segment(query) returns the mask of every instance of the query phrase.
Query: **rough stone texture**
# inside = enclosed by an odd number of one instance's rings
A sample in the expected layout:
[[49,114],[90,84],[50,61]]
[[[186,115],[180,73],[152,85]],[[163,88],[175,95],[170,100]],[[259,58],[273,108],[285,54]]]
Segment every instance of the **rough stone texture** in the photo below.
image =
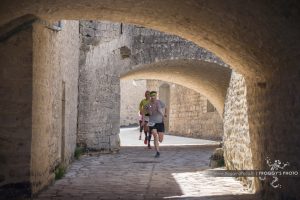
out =
[[[123,59],[120,53],[120,48],[128,44],[127,35],[119,33],[117,39],[114,34],[110,35],[109,33],[114,31],[121,24],[115,24],[106,22],[80,21],[80,33],[82,37],[82,42],[80,56],[79,96],[78,115],[78,127],[77,144],[88,148],[92,150],[109,150],[119,149],[119,136],[118,136],[120,124],[120,88],[119,71],[124,66],[128,66],[129,59]],[[95,37],[89,37],[84,33],[94,31]],[[102,34],[108,37],[104,39],[101,39]]]
[[[282,68],[275,73],[265,82],[258,82],[252,79],[246,79],[249,123],[250,137],[250,142],[255,141],[255,143],[251,144],[251,149],[253,157],[253,164],[255,169],[271,169],[266,163],[266,158],[270,159],[272,163],[276,160],[280,160],[282,162],[289,162],[290,166],[285,168],[291,170],[299,170],[300,168],[299,153],[300,155],[299,136],[300,129],[299,122],[299,117],[300,109],[299,105],[300,89],[299,69],[288,67],[291,61],[287,61],[286,68]],[[280,177],[279,179],[282,186],[279,190],[275,190],[270,186],[271,178],[266,181],[260,182],[262,186],[266,199],[300,199],[299,192],[300,178],[289,178]]]
[[[78,22],[73,21],[63,21],[63,30],[59,32],[53,31],[41,24],[41,21],[37,21],[31,26],[32,20],[29,24],[25,22],[15,29],[21,32],[11,32],[11,37],[1,42],[1,63],[3,63],[1,70],[1,91],[4,92],[1,99],[1,144],[2,147],[0,152],[1,164],[4,163],[5,167],[1,168],[5,175],[0,184],[6,188],[1,193],[2,198],[8,192],[7,196],[21,195],[35,193],[48,184],[53,180],[55,167],[59,164],[67,165],[72,158],[75,147],[77,112],[78,71],[79,49]],[[29,28],[24,30],[24,24]]]
[[[247,95],[246,84],[245,80],[242,75],[238,74],[237,72],[233,72],[228,90],[225,104],[224,121],[224,135],[223,139],[224,143],[224,155],[226,166],[229,170],[249,170],[253,169],[253,161],[256,160],[252,157],[251,144],[249,133],[248,110],[248,106],[246,97]],[[254,189],[254,179],[251,177],[247,177],[242,179],[250,188]]]
[[127,34],[131,39],[130,49],[132,49],[131,55],[131,66],[123,69],[121,73],[125,73],[134,69],[138,68],[142,65],[163,62],[161,61],[170,60],[191,59],[200,60],[212,63],[217,63],[218,65],[227,66],[222,60],[212,53],[190,41],[184,39],[175,35],[166,34],[166,33],[151,29],[143,27],[129,25],[125,25],[123,29],[129,29]]
[[[252,153],[255,159],[254,168],[260,168],[265,165],[265,157],[269,155],[274,159],[288,159],[292,162],[294,167],[299,169],[299,116],[299,76],[300,24],[299,1],[225,1],[221,2],[216,0],[197,1],[191,0],[182,1],[164,0],[142,1],[138,3],[134,0],[116,0],[113,4],[107,0],[100,1],[96,0],[79,0],[74,3],[70,1],[39,1],[29,0],[21,3],[17,0],[4,0],[0,8],[0,24],[4,24],[15,18],[30,13],[34,14],[43,18],[56,20],[63,19],[103,19],[138,24],[178,35],[194,42],[215,53],[233,68],[246,77],[250,136]],[[287,179],[285,190],[274,190],[269,184],[263,185],[265,199],[278,199],[283,198],[288,199],[299,199],[299,179]]]
[[126,80],[135,79],[157,79],[178,84],[194,90],[197,92],[202,94],[208,98],[216,108],[218,112],[222,115],[224,107],[226,93],[229,83],[231,72],[229,68],[221,66],[217,64],[193,59],[189,60],[185,59],[181,59],[179,60],[170,60],[149,64],[142,65],[131,71],[125,74],[122,74],[121,78]]
[[[283,65],[287,58],[292,58],[293,62],[297,63],[297,55],[299,48],[299,1],[292,1],[287,3],[284,1],[276,1],[270,7],[270,2],[260,1],[251,1],[244,3],[233,1],[220,3],[218,0],[210,1],[196,2],[192,0],[174,2],[173,0],[159,1],[161,0],[148,1],[144,1],[137,4],[135,0],[121,1],[123,0],[117,0],[113,3],[108,0],[98,2],[98,0],[79,0],[74,3],[66,1],[56,1],[54,2],[29,0],[21,4],[16,0],[5,0],[1,7],[0,24],[4,24],[15,18],[31,13],[44,19],[58,20],[63,19],[95,19],[99,20],[104,19],[119,22],[123,22],[137,24],[180,36],[198,44],[222,57],[224,61],[240,71],[244,75],[260,78],[266,77],[267,73],[272,73],[274,65],[279,67]],[[280,50],[287,52],[284,56]]]
[[223,133],[223,121],[219,113],[215,109],[214,112],[207,112],[207,105],[209,102],[207,98],[196,92],[192,90],[187,90],[187,88],[179,86],[171,90],[171,101],[170,120],[170,125],[169,130],[172,134],[177,135],[206,139],[217,140],[221,140]]
[[79,44],[78,21],[62,21],[63,27],[61,31],[55,31],[45,27],[39,23],[34,23],[33,39],[33,81],[32,120],[31,173],[32,192],[35,193],[40,190],[54,180],[54,170],[60,164],[65,165],[69,163],[75,150],[76,139],[77,115],[78,74],[79,48]]
[[81,20],[80,23],[80,33],[82,36],[82,42],[86,45],[90,45],[97,46],[97,45],[112,41],[113,39],[117,39],[120,37],[121,31],[121,27],[120,23],[114,23],[102,21],[97,23],[94,22],[96,21],[87,21]]
[[220,113],[222,113],[226,92],[229,82],[231,70],[228,67],[223,61],[212,53],[194,44],[194,43],[174,35],[170,35],[157,31],[151,29],[147,29],[143,27],[129,26],[131,30],[132,42],[130,46],[132,50],[131,62],[131,66],[124,68],[121,72],[121,79],[158,79],[179,84],[195,90],[203,94],[210,99],[217,108]]
[[[30,190],[30,170],[32,127],[31,120],[32,122],[32,56],[33,52],[32,47],[32,25],[0,43],[0,58],[1,62],[0,73],[0,170],[0,196],[4,197],[9,188],[4,188],[5,186],[14,188],[18,184],[26,190]],[[13,191],[15,194],[17,191]]]
[[[121,121],[120,126],[138,125],[138,108],[140,100],[144,98],[144,92],[147,90],[154,90],[158,91],[159,98],[167,104],[169,117],[165,119],[165,126],[166,130],[169,134],[174,135],[206,139],[221,140],[223,133],[223,123],[220,116],[214,107],[210,108],[210,104],[206,97],[190,89],[176,84],[153,80],[121,80],[121,110],[120,117]],[[168,100],[162,93],[162,88],[167,85],[169,96]]]
[[120,100],[121,98],[120,111],[120,127],[125,126],[123,127],[135,125],[137,126],[139,122],[139,118],[138,114],[139,110],[139,104],[141,100],[145,98],[144,92],[147,90],[146,85],[146,80],[121,80],[120,83],[120,89],[121,93]]
[[[179,85],[171,83],[161,81],[153,80],[147,80],[147,89],[152,90],[161,91],[161,86],[168,84],[170,87],[170,101],[164,103],[169,104],[169,115],[168,119],[169,127],[169,134],[174,135],[204,139],[221,140],[223,135],[223,121],[221,117],[217,111],[211,112],[207,112],[207,103],[208,101],[206,97],[194,91]],[[164,101],[165,100],[161,98],[161,94],[159,92],[158,97]]]
[[[165,60],[174,60],[176,63],[180,59],[189,59],[209,61],[205,67],[208,69],[220,68],[212,73],[223,76],[215,76],[216,83],[210,82],[211,88],[217,88],[217,95],[224,97],[229,81],[231,70],[218,58],[212,54],[190,42],[176,36],[166,34],[156,31],[137,26],[106,22],[88,21],[81,21],[80,26],[80,32],[82,37],[82,41],[80,57],[80,63],[78,121],[78,133],[77,144],[95,150],[113,150],[119,148],[119,139],[118,135],[119,131],[120,119],[119,115],[120,109],[120,74],[125,74],[133,69],[137,69],[146,64],[153,63],[159,63]],[[107,37],[105,39],[101,38],[103,36]]]

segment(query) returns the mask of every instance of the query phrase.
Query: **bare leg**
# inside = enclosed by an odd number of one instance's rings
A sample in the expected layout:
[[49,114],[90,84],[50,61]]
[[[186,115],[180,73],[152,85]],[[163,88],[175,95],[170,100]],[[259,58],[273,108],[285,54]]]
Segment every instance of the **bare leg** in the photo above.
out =
[[152,133],[149,132],[148,135],[148,147],[150,150],[151,146],[150,148],[151,145],[150,144]]
[[159,148],[158,137],[157,129],[153,129],[152,132],[153,137],[154,135],[154,141],[155,149],[158,153],[159,152]]
[[158,132],[159,142],[162,143],[164,137],[164,133],[162,132]]
[[148,127],[146,121],[143,128],[144,129],[145,137],[145,141],[147,139]]
[[143,132],[143,126],[141,125],[142,123],[142,121],[139,121],[140,127],[140,131],[139,140],[141,140],[142,130]]

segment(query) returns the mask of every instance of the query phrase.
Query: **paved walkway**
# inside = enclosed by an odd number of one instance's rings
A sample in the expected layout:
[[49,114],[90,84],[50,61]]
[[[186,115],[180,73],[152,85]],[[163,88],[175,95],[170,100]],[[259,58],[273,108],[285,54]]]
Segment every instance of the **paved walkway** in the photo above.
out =
[[[123,129],[121,132],[121,139],[123,146],[118,154],[104,154],[92,156],[84,156],[79,160],[74,162],[63,179],[56,181],[54,185],[50,187],[39,195],[38,199],[42,200],[49,199],[70,199],[74,200],[83,199],[124,199],[128,200],[135,199],[167,199],[232,200],[245,200],[256,199],[237,181],[230,177],[223,178],[209,177],[204,176],[204,171],[208,169],[209,157],[216,146],[200,145],[208,142],[199,140],[195,145],[191,145],[165,146],[161,148],[161,154],[160,158],[154,158],[155,150],[146,149],[139,144],[143,142],[138,140],[138,129]],[[184,140],[184,143],[190,140],[170,136],[165,138],[164,144],[178,144],[178,141]],[[134,139],[126,141],[123,137],[129,138],[130,133]],[[137,142],[139,146],[132,146]]]
[[[194,145],[219,145],[219,142],[217,142],[209,140],[196,139],[184,137],[173,136],[169,135],[165,135],[163,143],[161,143],[161,146],[170,146],[187,145],[185,146]],[[138,140],[139,136],[139,128],[125,128],[121,129],[120,134],[121,146],[145,146],[143,142],[144,137],[145,139],[144,133],[142,133],[142,140]],[[154,139],[152,136],[152,140]]]

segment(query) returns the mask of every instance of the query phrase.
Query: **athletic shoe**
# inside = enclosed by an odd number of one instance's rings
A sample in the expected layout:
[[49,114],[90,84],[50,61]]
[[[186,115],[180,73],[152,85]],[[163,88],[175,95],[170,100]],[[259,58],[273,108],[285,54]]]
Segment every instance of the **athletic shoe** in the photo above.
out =
[[161,155],[160,154],[158,151],[155,156],[155,158],[157,158]]
[[146,138],[144,141],[145,146],[146,144],[147,146],[147,142],[148,142]]

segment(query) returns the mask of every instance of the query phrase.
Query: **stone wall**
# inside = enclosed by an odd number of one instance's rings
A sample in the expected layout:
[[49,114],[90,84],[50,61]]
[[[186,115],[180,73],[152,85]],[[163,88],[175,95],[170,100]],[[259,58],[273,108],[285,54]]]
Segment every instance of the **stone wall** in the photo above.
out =
[[33,39],[33,76],[32,127],[31,172],[32,192],[35,193],[47,185],[54,180],[54,171],[60,165],[64,165],[69,163],[75,150],[77,121],[77,105],[78,83],[79,40],[78,21],[62,21],[63,27],[61,31],[56,31],[46,27],[40,23],[34,23]]
[[[246,1],[242,2],[232,1],[200,1],[178,1],[174,4],[174,1],[141,1],[137,5],[135,0],[117,1],[113,4],[109,1],[100,1],[96,4],[91,1],[79,1],[73,4],[69,3],[66,7],[66,1],[28,1],[16,4],[17,1],[4,1],[1,7],[0,23],[4,24],[20,16],[30,13],[50,19],[73,18],[98,19],[108,19],[119,21],[133,22],[180,35],[215,52],[232,65],[234,69],[238,69],[243,75],[248,76],[247,83],[247,94],[249,117],[249,124],[252,147],[256,168],[265,166],[265,156],[272,156],[272,159],[288,159],[298,170],[300,166],[299,159],[300,152],[299,143],[299,112],[300,108],[299,99],[300,93],[299,88],[299,52],[300,48],[299,41],[300,30],[299,25],[299,1],[274,1],[270,7],[270,1]],[[275,193],[276,199],[299,199],[299,179],[289,179],[286,183],[287,189],[275,190],[270,186],[265,185],[266,193],[266,199],[275,199],[270,193]]]
[[[299,138],[300,128],[299,124],[300,116],[300,81],[299,76],[300,72],[299,68],[294,69],[290,66],[300,66],[288,61],[285,61],[284,67],[274,71],[274,73],[265,79],[261,80],[252,79],[246,77],[247,89],[248,112],[251,147],[253,158],[253,163],[254,169],[258,169],[271,170],[267,164],[266,159],[268,158],[272,164],[278,159],[281,163],[289,162],[289,166],[285,167],[285,170],[300,170],[300,162],[299,157],[300,153]],[[281,187],[275,189],[271,186],[272,178],[262,181],[256,180],[256,186],[261,186],[262,191],[265,199],[300,199],[299,187],[300,183],[300,178],[284,177],[278,177]]]
[[[183,59],[198,59],[217,63],[226,66],[222,61],[213,54],[188,41],[173,35],[167,35],[163,33],[142,27],[119,23],[88,21],[80,21],[80,31],[82,44],[80,54],[79,100],[78,113],[78,132],[77,145],[84,146],[96,150],[111,150],[119,148],[119,137],[118,137],[120,122],[120,75],[145,64],[166,60]],[[134,119],[137,114],[133,113]]]
[[121,106],[120,115],[120,125],[121,127],[132,126],[138,126],[139,121],[138,123],[139,118],[138,116],[139,108],[139,104],[141,100],[145,98],[144,94],[147,89],[146,88],[146,80],[122,80],[120,81],[121,93],[121,98],[120,96],[121,103],[120,108]]
[[[248,106],[246,96],[247,95],[246,84],[244,77],[236,72],[233,72],[232,75],[229,88],[228,88],[224,112],[224,155],[226,166],[230,170],[253,170],[252,154],[249,131],[248,114]],[[241,179],[246,183],[248,187],[254,189],[254,185],[253,178],[249,177]]]
[[131,62],[130,66],[124,67],[120,73],[124,73],[133,69],[138,68],[144,64],[147,64],[159,62],[167,60],[192,59],[200,60],[218,64],[222,66],[228,67],[228,65],[215,55],[209,51],[196,45],[194,43],[174,35],[165,34],[165,33],[150,29],[137,26],[127,25],[123,28],[129,29],[127,33],[129,38],[131,39],[131,43],[129,45],[131,52],[131,57],[130,55]]
[[21,22],[19,27],[12,27],[14,31],[10,37],[1,42],[1,77],[1,108],[1,148],[0,154],[1,164],[5,164],[1,171],[0,178],[1,194],[8,198],[20,195],[30,195],[40,190],[54,180],[54,170],[59,165],[67,165],[72,159],[75,147],[77,120],[78,76],[79,44],[78,21],[62,21],[62,31],[53,30],[50,23],[38,19]]
[[205,139],[218,140],[222,140],[223,130],[223,121],[218,112],[214,109],[210,112],[207,111],[207,105],[210,105],[208,99],[200,94],[192,90],[188,90],[184,86],[179,86],[171,90],[171,98],[170,117],[170,125],[169,129],[172,134],[175,135],[191,137]]
[[[0,58],[1,62],[0,71],[0,145],[0,193],[2,197],[13,188],[22,188],[21,193],[30,193],[30,170],[32,127],[31,120],[32,122],[32,56],[33,52],[32,47],[32,26],[30,26],[5,40],[0,42]],[[21,192],[13,190],[13,193]]]
[[[121,68],[129,65],[130,59],[122,57],[121,49],[129,43],[126,34],[121,34],[121,25],[117,23],[98,22],[86,21],[80,21],[80,32],[82,40],[80,55],[79,97],[78,114],[78,130],[77,145],[87,147],[92,150],[111,150],[118,149],[120,144],[119,142],[120,112],[120,87],[119,72]],[[106,36],[105,40],[100,36]]]
[[217,140],[221,140],[223,135],[223,121],[221,117],[218,112],[214,109],[209,112],[207,110],[209,104],[207,98],[200,94],[194,91],[179,85],[155,80],[147,80],[147,89],[153,90],[160,91],[160,87],[165,84],[168,84],[170,87],[170,102],[165,104],[169,104],[169,118],[167,119],[169,124],[169,133],[173,135],[183,136],[196,138]]

